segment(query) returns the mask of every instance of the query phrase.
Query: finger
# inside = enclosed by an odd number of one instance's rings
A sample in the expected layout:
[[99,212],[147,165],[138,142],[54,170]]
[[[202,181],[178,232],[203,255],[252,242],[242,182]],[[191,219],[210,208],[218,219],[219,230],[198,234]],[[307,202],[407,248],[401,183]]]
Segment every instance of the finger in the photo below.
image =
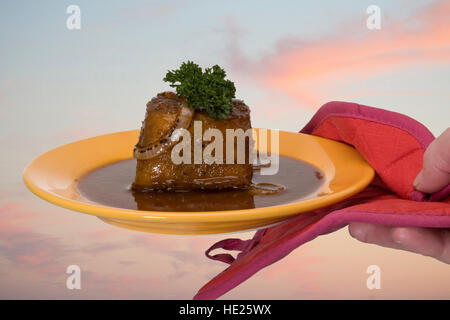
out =
[[421,254],[426,256],[430,256],[447,263],[450,263],[450,229],[420,228],[408,227],[410,228],[397,227],[399,228],[393,228],[391,233],[394,241],[399,245],[401,249]]
[[402,247],[399,243],[395,242],[393,238],[391,233],[392,227],[381,225],[377,225],[373,224],[365,223],[354,222],[349,224],[349,231],[351,236],[362,242],[375,244],[386,247],[398,249],[401,249]]
[[423,168],[414,181],[414,185],[416,189],[427,193],[432,193],[438,191],[446,186],[450,183],[450,128],[447,128],[444,133],[432,142],[424,153]]
[[450,264],[450,229],[426,228],[413,228],[393,227],[363,223],[351,223],[349,226],[349,231],[352,236],[360,241],[375,244],[386,247],[408,251],[424,255],[433,257],[439,260]]

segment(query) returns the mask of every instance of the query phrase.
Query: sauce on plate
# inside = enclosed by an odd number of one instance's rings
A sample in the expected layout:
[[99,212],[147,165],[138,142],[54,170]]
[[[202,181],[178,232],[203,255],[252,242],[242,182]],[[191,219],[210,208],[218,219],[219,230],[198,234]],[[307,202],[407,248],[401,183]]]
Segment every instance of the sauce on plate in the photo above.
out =
[[78,189],[81,195],[88,201],[106,206],[136,210],[157,211],[176,211],[187,212],[210,211],[232,210],[258,208],[280,205],[316,196],[317,192],[324,182],[323,173],[315,167],[307,163],[289,157],[279,156],[279,172],[274,175],[261,175],[259,170],[254,170],[253,181],[254,185],[281,185],[285,187],[283,191],[273,194],[256,194],[247,190],[209,191],[188,191],[184,192],[166,191],[141,192],[133,191],[130,187],[136,172],[136,160],[132,159],[116,162],[99,168],[85,175],[78,184]]

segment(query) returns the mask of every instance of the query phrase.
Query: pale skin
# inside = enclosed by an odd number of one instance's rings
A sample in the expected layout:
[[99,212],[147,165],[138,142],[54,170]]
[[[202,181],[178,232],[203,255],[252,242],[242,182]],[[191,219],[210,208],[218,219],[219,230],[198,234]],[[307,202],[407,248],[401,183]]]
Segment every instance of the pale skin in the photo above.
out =
[[[386,247],[404,250],[435,258],[445,263],[450,264],[450,229],[425,228],[409,227],[394,227],[355,222],[349,225],[349,231],[351,236],[363,242],[375,244]],[[450,182],[450,128],[447,128],[439,137],[432,142],[424,153],[423,168],[414,182],[415,188],[426,193],[432,193],[438,191],[447,186]]]

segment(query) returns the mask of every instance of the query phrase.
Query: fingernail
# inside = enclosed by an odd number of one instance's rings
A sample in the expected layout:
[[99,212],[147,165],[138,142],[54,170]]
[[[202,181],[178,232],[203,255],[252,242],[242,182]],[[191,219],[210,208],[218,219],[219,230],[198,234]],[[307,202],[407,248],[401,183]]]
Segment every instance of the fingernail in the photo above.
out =
[[349,225],[349,227],[350,235],[354,238],[362,242],[367,242],[368,233],[373,226],[369,224],[365,223],[354,222]]
[[394,242],[401,245],[404,245],[407,240],[408,234],[408,230],[407,228],[397,227],[391,229],[391,235]]
[[422,172],[421,170],[415,179],[413,183],[413,185],[417,190],[417,188],[420,184],[422,181]]

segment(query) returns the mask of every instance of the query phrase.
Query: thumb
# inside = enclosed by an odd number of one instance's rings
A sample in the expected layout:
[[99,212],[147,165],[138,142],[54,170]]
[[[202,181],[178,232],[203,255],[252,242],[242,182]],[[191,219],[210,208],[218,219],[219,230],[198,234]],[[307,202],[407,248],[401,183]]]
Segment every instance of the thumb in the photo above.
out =
[[450,128],[447,128],[439,137],[432,142],[424,153],[423,168],[414,181],[414,185],[416,189],[427,193],[432,193],[438,191],[446,186],[450,183]]

